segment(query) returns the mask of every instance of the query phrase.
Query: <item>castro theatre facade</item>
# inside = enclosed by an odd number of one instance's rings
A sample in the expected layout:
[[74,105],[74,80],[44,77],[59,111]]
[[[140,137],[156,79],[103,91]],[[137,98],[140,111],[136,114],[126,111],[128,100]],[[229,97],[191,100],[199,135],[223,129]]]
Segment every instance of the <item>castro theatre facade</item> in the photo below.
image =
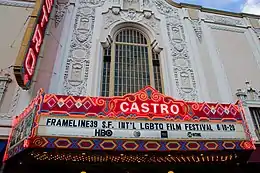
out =
[[[245,105],[246,95],[242,89],[247,80],[256,88],[260,88],[259,76],[260,72],[260,27],[259,16],[218,11],[187,4],[179,4],[169,1],[157,0],[36,0],[14,67],[14,73],[17,83],[23,91],[18,101],[27,104],[19,116],[14,115],[12,127],[4,157],[4,172],[9,173],[81,173],[111,172],[116,173],[158,172],[162,173],[211,172],[234,172],[239,173],[252,171],[254,165],[247,165],[250,158],[258,149],[259,134],[257,120],[251,116],[249,106]],[[248,93],[254,92],[256,100],[260,98],[257,91],[251,88]],[[260,105],[257,101],[248,104]],[[254,115],[258,115],[257,110]]]

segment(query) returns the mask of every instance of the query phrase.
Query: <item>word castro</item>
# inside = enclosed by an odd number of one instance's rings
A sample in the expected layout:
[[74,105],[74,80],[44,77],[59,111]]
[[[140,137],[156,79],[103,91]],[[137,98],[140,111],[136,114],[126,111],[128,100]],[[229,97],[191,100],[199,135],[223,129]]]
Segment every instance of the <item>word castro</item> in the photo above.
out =
[[41,12],[37,22],[37,24],[33,33],[33,35],[24,63],[24,80],[23,78],[24,85],[28,85],[28,84],[31,80],[34,74],[35,69],[37,61],[37,60],[43,40],[46,27],[48,23],[50,14],[52,9],[53,3],[55,1],[51,0],[45,0],[41,9]]
[[130,103],[126,102],[122,102],[120,105],[120,110],[123,112],[141,113],[150,113],[169,114],[173,114],[175,115],[179,113],[180,111],[180,109],[178,105],[174,104],[169,105],[165,104],[153,103],[145,103],[137,104],[136,102]]

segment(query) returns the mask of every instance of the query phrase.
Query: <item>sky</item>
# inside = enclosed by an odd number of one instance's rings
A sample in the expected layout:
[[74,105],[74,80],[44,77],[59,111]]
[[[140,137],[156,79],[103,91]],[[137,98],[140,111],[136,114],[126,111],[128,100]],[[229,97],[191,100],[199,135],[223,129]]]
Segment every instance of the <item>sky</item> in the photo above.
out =
[[175,2],[179,2],[193,4],[200,5],[204,7],[211,8],[228,11],[235,12],[240,12],[254,14],[260,15],[260,0],[174,0]]

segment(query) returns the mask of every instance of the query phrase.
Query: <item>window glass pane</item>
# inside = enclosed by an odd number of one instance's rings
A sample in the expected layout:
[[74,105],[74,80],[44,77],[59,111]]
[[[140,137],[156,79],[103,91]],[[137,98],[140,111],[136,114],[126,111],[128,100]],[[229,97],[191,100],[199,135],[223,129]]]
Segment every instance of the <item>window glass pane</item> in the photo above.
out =
[[[128,93],[135,92],[139,90],[145,86],[150,85],[150,78],[147,42],[146,39],[139,31],[131,29],[125,29],[120,32],[116,38],[115,53],[116,51],[115,58],[115,85],[114,83],[115,88],[114,95],[124,95]],[[130,44],[123,44],[125,43],[132,43]]]
[[110,75],[110,71],[111,55],[111,50],[110,48],[106,48],[104,49],[103,64],[103,68],[102,79],[101,92],[101,96],[107,96],[105,97],[109,96],[109,91]]
[[260,108],[258,107],[251,107],[249,108],[251,115],[254,125],[255,129],[256,129],[256,133],[259,139],[260,137]]

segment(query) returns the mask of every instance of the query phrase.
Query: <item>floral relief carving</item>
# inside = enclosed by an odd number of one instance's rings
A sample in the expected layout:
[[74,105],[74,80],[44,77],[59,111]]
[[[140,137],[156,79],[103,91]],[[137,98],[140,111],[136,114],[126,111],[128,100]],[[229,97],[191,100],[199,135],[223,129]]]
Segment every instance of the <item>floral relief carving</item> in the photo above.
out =
[[126,9],[131,9],[140,10],[140,2],[139,1],[141,0],[123,0],[123,8]]
[[103,19],[104,23],[104,29],[108,29],[111,25],[121,20],[121,16],[119,15],[114,15],[113,11],[111,10],[110,9],[107,13],[103,14],[104,20]]
[[156,34],[160,34],[159,29],[160,31],[159,23],[160,25],[160,20],[155,17],[151,12],[145,11],[144,13],[138,12],[134,11],[136,10],[123,11],[119,11],[119,12],[115,14],[113,11],[113,7],[112,10],[110,10],[107,12],[103,14],[104,29],[108,29],[109,27],[115,23],[122,21],[133,22],[139,22],[144,24],[148,26],[154,30]]
[[74,27],[73,28],[73,32],[71,41],[70,48],[66,64],[65,72],[64,77],[64,94],[71,95],[87,95],[87,84],[89,71],[90,57],[90,51],[92,44],[92,38],[94,26],[95,18],[95,8],[103,5],[106,0],[80,0],[80,4],[77,10]]
[[65,14],[68,8],[69,4],[70,3],[66,3],[60,4],[59,3],[56,5],[55,16],[55,26],[57,27],[64,17]]
[[148,17],[143,18],[142,22],[146,25],[151,27],[158,36],[160,33],[160,20],[158,19],[153,15],[150,16],[152,17],[146,18]]
[[227,25],[231,25],[235,26],[240,25],[240,26],[245,24],[242,21],[242,19],[237,19],[229,17],[227,17],[216,15],[210,15],[206,14],[205,17],[205,19],[213,22],[216,23]]
[[260,39],[260,28],[253,28],[254,31],[259,39]]
[[197,20],[191,20],[191,23],[195,33],[199,41],[202,42],[202,32],[201,25],[201,21]]
[[187,45],[185,41],[185,36],[183,26],[181,22],[181,19],[178,13],[178,10],[173,7],[167,6],[169,5],[160,0],[155,0],[154,2],[156,6],[158,11],[162,14],[165,15],[167,31],[168,36],[170,44],[170,48],[172,59],[174,75],[176,86],[180,97],[185,100],[198,100],[197,90],[197,86],[194,73],[191,62],[188,52],[187,47]]
[[144,16],[143,13],[137,13],[135,10],[131,9],[127,10],[129,11],[123,11],[121,12],[121,16],[123,20],[128,21],[137,22],[142,20]]
[[21,93],[21,87],[17,86],[17,88],[14,94],[11,105],[9,109],[8,116],[8,118],[11,118],[14,114],[19,100]]
[[150,9],[152,6],[153,5],[152,0],[143,0],[143,4],[144,8]]
[[236,28],[234,27],[232,28],[224,26],[216,25],[210,25],[209,24],[210,28],[218,30],[228,31],[231,32],[244,33],[246,30],[243,28]]

